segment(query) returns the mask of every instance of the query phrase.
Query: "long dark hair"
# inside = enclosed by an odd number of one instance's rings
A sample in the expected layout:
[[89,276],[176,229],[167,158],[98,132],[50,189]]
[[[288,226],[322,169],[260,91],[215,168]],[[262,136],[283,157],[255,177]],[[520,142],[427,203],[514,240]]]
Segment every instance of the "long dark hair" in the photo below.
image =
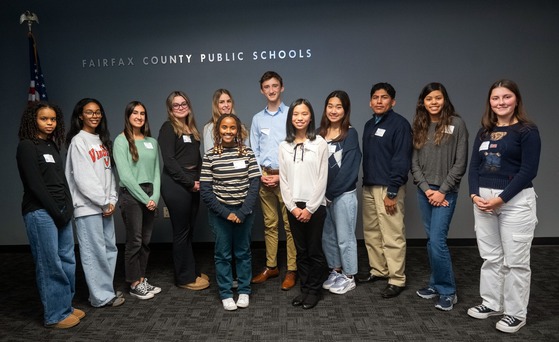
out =
[[335,97],[340,99],[344,112],[344,116],[342,119],[340,130],[340,135],[333,140],[336,141],[342,141],[346,137],[349,130],[350,125],[350,116],[351,108],[349,96],[345,91],[341,90],[335,90],[328,95],[325,101],[324,108],[320,125],[319,131],[319,135],[325,137],[329,128],[331,123],[326,114],[328,103],[330,99]]
[[307,106],[310,112],[311,117],[308,127],[307,125],[306,136],[307,138],[312,141],[316,138],[315,126],[314,121],[315,123],[314,111],[312,106],[307,99],[300,98],[296,100],[290,105],[286,121],[286,141],[290,143],[295,140],[295,133],[296,131],[293,125],[292,120],[294,107],[303,104]]
[[513,114],[513,119],[516,118],[518,122],[524,126],[530,127],[535,125],[528,117],[523,105],[523,101],[518,86],[514,81],[506,79],[501,79],[492,84],[488,92],[486,103],[486,107],[482,117],[481,123],[483,130],[480,137],[482,137],[491,132],[497,124],[497,116],[491,108],[490,100],[492,91],[496,88],[503,87],[514,93],[517,101],[517,105]]
[[197,128],[192,106],[191,102],[188,96],[184,92],[180,91],[172,91],[168,96],[166,100],[166,106],[168,117],[168,119],[173,127],[174,131],[177,136],[180,136],[185,133],[185,128],[183,125],[173,114],[172,102],[175,97],[183,97],[190,111],[190,112],[186,118],[186,125],[190,131],[190,133],[194,136],[195,140],[200,141],[200,134]]
[[429,94],[434,91],[439,91],[443,94],[444,102],[440,114],[440,118],[436,125],[434,139],[435,145],[440,145],[444,138],[448,136],[445,132],[447,126],[452,124],[452,117],[458,116],[446,90],[446,88],[441,83],[433,82],[426,85],[422,90],[419,96],[416,107],[416,112],[413,121],[413,144],[415,149],[420,149],[426,142],[428,138],[428,133],[431,122],[431,117],[425,106],[424,101]]
[[83,98],[75,105],[70,121],[70,127],[68,133],[66,137],[66,148],[70,145],[72,138],[76,135],[82,130],[83,126],[83,120],[79,117],[83,115],[83,110],[86,105],[90,103],[94,103],[98,105],[102,114],[99,124],[95,129],[95,133],[99,135],[100,140],[109,153],[109,156],[112,156],[112,142],[110,138],[110,134],[107,123],[106,114],[102,105],[98,100],[91,98]]
[[148,113],[146,108],[144,104],[139,101],[132,101],[126,106],[124,115],[125,121],[125,127],[123,132],[129,144],[129,151],[131,155],[134,162],[137,162],[139,159],[138,151],[136,146],[134,137],[133,128],[129,120],[130,115],[132,114],[136,106],[143,106],[145,113],[145,119],[143,127],[140,130],[142,134],[146,137],[151,137],[148,119]]
[[235,139],[239,152],[239,156],[247,155],[247,150],[243,140],[247,137],[243,133],[242,128],[242,124],[239,118],[234,114],[223,114],[218,118],[213,130],[213,141],[214,139],[213,153],[220,154],[223,152],[222,140],[219,128],[222,122],[226,118],[232,118],[235,122],[237,126],[237,133]]
[[39,111],[44,108],[51,108],[56,114],[56,127],[53,132],[49,137],[59,148],[64,144],[64,135],[65,133],[63,113],[59,107],[49,102],[33,102],[26,107],[22,114],[18,135],[20,141],[26,139],[38,142],[39,140],[38,136],[40,132],[37,123],[37,115]]

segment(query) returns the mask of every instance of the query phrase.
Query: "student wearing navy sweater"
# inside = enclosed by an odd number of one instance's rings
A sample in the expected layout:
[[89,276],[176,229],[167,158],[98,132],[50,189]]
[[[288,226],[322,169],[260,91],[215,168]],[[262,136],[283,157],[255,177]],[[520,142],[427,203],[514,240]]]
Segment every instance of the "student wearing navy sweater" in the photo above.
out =
[[344,294],[356,287],[354,276],[358,271],[357,250],[357,245],[355,233],[357,217],[358,204],[356,187],[361,159],[361,154],[357,131],[350,124],[350,100],[348,94],[340,89],[329,94],[325,102],[319,133],[327,141],[329,150],[328,167],[328,181],[325,195],[327,200],[326,217],[323,230],[322,243],[323,249],[330,271],[329,277],[323,284],[323,288],[335,294]]
[[411,126],[406,119],[392,110],[395,103],[395,90],[389,83],[378,83],[372,86],[370,105],[374,115],[365,125],[363,136],[363,222],[364,237],[369,259],[370,273],[364,278],[359,278],[360,282],[373,282],[382,278],[388,278],[388,284],[381,294],[383,298],[390,298],[398,296],[406,285],[405,268],[406,242],[404,220],[404,207],[405,187],[410,169],[412,150],[412,141]]
[[527,310],[529,299],[531,274],[530,263],[530,249],[537,221],[536,212],[536,196],[532,182],[537,173],[540,157],[541,143],[538,129],[527,117],[518,87],[515,82],[508,80],[499,80],[490,87],[485,110],[482,119],[482,127],[475,137],[469,172],[469,182],[470,196],[474,205],[475,228],[479,252],[484,261],[480,274],[480,293],[483,303],[468,310],[470,316],[479,319],[485,319],[491,316],[503,315],[496,325],[496,329],[512,334],[526,324]]

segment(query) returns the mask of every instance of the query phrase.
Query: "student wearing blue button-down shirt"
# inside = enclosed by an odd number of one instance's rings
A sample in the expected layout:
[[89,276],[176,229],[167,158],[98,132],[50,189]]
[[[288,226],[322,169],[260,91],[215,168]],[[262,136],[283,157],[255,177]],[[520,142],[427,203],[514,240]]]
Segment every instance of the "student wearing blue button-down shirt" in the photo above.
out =
[[280,274],[277,265],[277,256],[279,219],[278,206],[281,211],[286,235],[287,251],[287,272],[282,285],[282,290],[288,290],[295,285],[296,277],[296,251],[287,216],[287,212],[281,196],[279,181],[278,153],[280,143],[286,138],[286,122],[288,107],[281,101],[281,94],[284,90],[282,77],[274,71],[266,71],[260,79],[261,93],[267,98],[267,106],[253,117],[250,135],[250,142],[258,163],[262,171],[261,184],[259,192],[265,227],[266,266],[262,272],[258,274],[252,279],[252,283],[261,283],[270,278],[276,277]]

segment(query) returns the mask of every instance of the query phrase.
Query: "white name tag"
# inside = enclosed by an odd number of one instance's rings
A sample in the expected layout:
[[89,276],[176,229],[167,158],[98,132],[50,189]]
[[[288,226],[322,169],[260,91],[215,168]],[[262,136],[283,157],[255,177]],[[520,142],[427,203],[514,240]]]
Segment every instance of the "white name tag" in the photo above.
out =
[[144,144],[145,148],[149,149],[153,149],[154,148],[151,142],[144,142]]
[[447,125],[445,128],[445,129],[444,133],[449,134],[453,134],[454,128],[456,128],[452,125]]
[[383,137],[384,134],[386,130],[381,128],[378,128],[375,133],[375,136]]
[[44,154],[43,156],[46,162],[49,163],[55,163],[55,161],[52,155],[50,154]]
[[262,128],[261,131],[262,134],[269,135],[270,131],[270,128]]
[[190,143],[192,142],[190,136],[188,135],[184,135],[182,136],[183,138],[183,142],[186,143]]
[[485,141],[482,143],[481,144],[479,148],[479,151],[483,151],[488,150],[490,141]]
[[247,166],[246,165],[244,160],[235,160],[233,163],[234,168],[237,169],[243,169]]
[[337,146],[334,144],[330,144],[328,145],[329,153],[331,154],[336,152]]

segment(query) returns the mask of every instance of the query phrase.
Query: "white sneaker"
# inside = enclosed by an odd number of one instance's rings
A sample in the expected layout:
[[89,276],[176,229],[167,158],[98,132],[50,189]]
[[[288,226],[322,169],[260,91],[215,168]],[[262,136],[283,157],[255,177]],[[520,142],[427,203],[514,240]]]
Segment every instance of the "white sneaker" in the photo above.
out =
[[342,274],[342,275],[338,277],[336,281],[329,289],[330,292],[336,294],[344,294],[356,288],[355,277],[349,278],[346,275]]
[[245,308],[249,306],[249,295],[247,294],[240,294],[236,303],[236,306],[239,308]]
[[237,310],[237,306],[233,298],[227,298],[222,300],[223,306],[223,308],[227,311],[232,311]]
[[327,280],[324,282],[322,287],[327,290],[331,288],[334,284],[338,278],[342,276],[342,274],[334,270],[331,270]]

